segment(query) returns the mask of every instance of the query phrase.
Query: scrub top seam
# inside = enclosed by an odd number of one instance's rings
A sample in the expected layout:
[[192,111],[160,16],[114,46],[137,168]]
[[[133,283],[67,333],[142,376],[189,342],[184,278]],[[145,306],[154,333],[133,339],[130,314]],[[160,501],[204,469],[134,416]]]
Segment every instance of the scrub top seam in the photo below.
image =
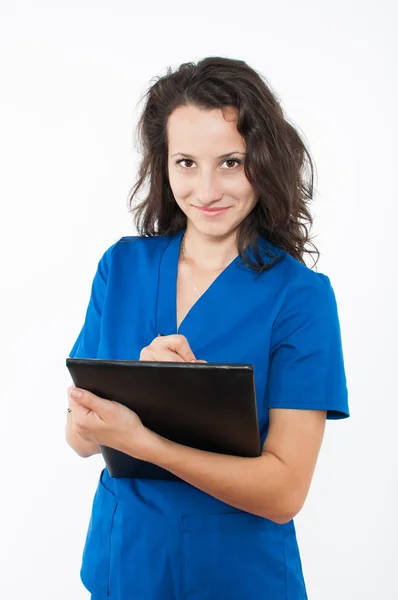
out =
[[160,255],[157,272],[157,278],[156,301],[156,328],[157,334],[163,333],[159,331],[159,309],[158,311],[159,304],[160,288],[160,284],[162,264],[166,252],[170,246],[174,236],[168,236],[169,238],[168,243],[164,247]]
[[293,284],[298,278],[301,274],[300,272],[293,277],[289,283],[285,292],[285,294],[278,311],[276,315],[272,324],[271,331],[273,331],[275,323],[276,323],[278,319],[280,314],[285,306],[287,299],[287,297]]

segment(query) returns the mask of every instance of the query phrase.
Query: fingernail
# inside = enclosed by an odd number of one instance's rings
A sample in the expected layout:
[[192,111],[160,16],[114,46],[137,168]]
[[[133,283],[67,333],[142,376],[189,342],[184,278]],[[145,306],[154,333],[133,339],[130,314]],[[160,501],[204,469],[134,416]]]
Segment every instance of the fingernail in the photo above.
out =
[[75,398],[81,398],[83,394],[82,391],[78,389],[75,389],[71,391],[71,396]]

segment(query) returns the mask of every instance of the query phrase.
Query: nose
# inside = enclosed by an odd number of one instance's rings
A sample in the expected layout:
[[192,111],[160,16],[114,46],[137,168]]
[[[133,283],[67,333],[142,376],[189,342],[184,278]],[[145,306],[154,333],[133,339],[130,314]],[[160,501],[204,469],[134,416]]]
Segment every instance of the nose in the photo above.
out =
[[221,199],[223,195],[223,193],[218,180],[216,174],[212,173],[203,173],[198,181],[194,192],[196,205],[204,208],[210,207]]

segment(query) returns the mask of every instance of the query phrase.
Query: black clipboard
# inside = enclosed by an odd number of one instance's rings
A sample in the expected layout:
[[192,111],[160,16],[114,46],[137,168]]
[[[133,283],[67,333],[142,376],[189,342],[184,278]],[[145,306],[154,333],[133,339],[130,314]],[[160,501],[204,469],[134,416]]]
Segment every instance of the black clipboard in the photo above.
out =
[[[245,457],[258,457],[261,453],[254,380],[254,366],[247,364],[157,362],[73,358],[68,357],[65,362],[75,386],[89,391],[100,397],[118,402],[135,411],[147,428],[172,441],[201,450]],[[111,448],[99,446],[111,477],[180,480],[177,476],[154,464],[137,459]]]

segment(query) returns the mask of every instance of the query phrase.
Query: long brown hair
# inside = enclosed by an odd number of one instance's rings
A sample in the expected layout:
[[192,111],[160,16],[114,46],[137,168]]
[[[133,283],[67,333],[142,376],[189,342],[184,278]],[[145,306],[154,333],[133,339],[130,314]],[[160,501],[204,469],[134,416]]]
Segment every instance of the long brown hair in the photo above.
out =
[[[137,181],[131,190],[128,200],[138,233],[143,236],[172,235],[186,227],[186,216],[175,201],[168,179],[168,162],[167,119],[177,106],[192,105],[204,110],[235,107],[237,111],[237,128],[246,143],[245,174],[260,199],[251,212],[240,225],[237,241],[239,254],[247,265],[259,271],[268,270],[284,256],[265,251],[275,260],[264,263],[256,239],[261,236],[304,264],[303,253],[316,254],[315,266],[320,254],[309,236],[313,221],[309,208],[313,195],[314,165],[308,150],[298,132],[285,118],[279,101],[263,77],[243,61],[220,57],[207,57],[196,63],[183,63],[174,71],[169,67],[165,76],[157,77],[144,96],[145,104],[137,128],[142,155]],[[146,197],[135,207],[134,202],[137,192],[148,185]],[[254,262],[245,254],[248,246],[254,253]],[[314,250],[306,249],[307,245],[313,246]]]

